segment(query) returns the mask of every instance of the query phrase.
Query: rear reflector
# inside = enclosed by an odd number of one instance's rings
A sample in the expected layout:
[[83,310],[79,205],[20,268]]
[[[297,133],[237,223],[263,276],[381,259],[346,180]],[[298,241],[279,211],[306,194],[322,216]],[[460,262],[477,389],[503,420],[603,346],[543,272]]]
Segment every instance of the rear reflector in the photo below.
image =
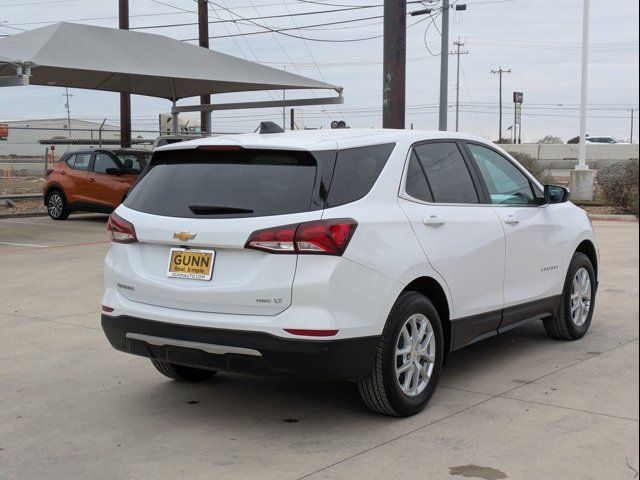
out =
[[107,229],[109,232],[111,241],[117,243],[133,243],[138,241],[136,235],[134,225],[119,216],[113,212],[109,217],[107,225]]
[[322,337],[335,336],[339,330],[319,330],[297,329],[283,329],[288,333],[293,334],[291,335],[306,336]]
[[102,306],[102,310],[103,312],[110,313],[114,311],[114,308],[103,305]]
[[339,256],[343,254],[357,227],[357,223],[354,219],[344,218],[314,221],[259,230],[252,233],[246,243],[245,248],[260,250],[272,253],[289,254],[310,254],[333,255]]

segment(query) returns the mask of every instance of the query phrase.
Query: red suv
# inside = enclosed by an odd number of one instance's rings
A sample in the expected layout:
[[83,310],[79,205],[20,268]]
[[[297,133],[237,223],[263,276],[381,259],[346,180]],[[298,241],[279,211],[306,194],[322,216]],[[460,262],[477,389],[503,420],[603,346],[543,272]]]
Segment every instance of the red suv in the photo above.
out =
[[103,213],[110,213],[121,203],[137,177],[147,164],[152,154],[144,150],[126,149],[109,150],[105,149],[74,151],[66,154],[46,171],[45,183],[43,187],[44,202],[51,218],[55,220],[65,220],[72,211],[78,210]]

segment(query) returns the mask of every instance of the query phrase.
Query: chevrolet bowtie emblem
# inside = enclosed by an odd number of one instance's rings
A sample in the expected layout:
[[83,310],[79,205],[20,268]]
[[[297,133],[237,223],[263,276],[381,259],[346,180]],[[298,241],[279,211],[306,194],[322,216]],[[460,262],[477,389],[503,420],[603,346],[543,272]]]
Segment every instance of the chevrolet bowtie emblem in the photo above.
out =
[[196,236],[196,234],[187,232],[175,232],[173,236],[174,239],[178,239],[181,241],[186,241],[194,239]]

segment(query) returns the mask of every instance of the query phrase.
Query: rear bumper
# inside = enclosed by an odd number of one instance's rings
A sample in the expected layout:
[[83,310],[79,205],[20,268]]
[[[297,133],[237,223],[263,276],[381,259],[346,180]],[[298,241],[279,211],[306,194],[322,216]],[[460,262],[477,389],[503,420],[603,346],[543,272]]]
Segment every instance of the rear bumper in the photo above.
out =
[[268,333],[220,329],[160,322],[128,316],[112,316],[103,314],[101,318],[102,327],[111,345],[117,350],[141,356],[199,368],[245,373],[350,380],[367,376],[373,368],[379,337],[374,336],[332,340],[301,340],[277,337]]

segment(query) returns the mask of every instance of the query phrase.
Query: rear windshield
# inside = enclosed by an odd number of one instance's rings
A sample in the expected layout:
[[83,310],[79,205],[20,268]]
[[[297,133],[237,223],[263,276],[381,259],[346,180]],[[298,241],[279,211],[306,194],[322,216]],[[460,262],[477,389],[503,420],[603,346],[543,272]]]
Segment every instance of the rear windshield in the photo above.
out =
[[[286,152],[258,150],[222,151],[177,150],[156,153],[148,170],[143,173],[135,187],[130,192],[124,204],[131,209],[157,215],[188,218],[219,218],[278,215],[303,212],[322,207],[314,198],[316,192],[326,190],[321,181],[325,173],[332,170],[333,164],[320,168],[315,156],[308,152]],[[329,158],[336,157],[334,152]]]

